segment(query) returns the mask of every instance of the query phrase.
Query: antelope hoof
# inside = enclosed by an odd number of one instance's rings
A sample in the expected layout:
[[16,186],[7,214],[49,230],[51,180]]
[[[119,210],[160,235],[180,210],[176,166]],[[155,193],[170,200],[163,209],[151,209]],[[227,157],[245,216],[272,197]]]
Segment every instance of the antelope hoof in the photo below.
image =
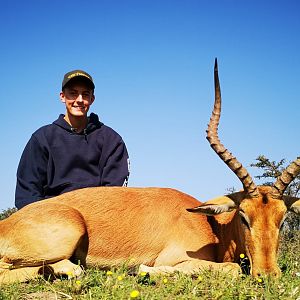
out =
[[0,269],[12,269],[13,268],[13,264],[9,263],[6,263],[2,261],[0,261]]
[[146,273],[150,273],[152,269],[151,267],[141,264],[139,267],[138,272],[139,274],[144,272]]
[[224,263],[221,269],[222,272],[229,273],[229,274],[235,276],[233,277],[238,277],[238,275],[240,275],[242,271],[240,267],[237,263],[233,263],[229,262],[228,263]]

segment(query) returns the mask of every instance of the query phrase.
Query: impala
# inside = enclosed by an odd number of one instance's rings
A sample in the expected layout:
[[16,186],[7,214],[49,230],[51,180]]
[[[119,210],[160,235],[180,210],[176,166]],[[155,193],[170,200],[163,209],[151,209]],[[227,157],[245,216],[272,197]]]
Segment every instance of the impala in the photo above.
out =
[[300,172],[300,157],[291,163],[276,180],[272,187],[256,186],[248,172],[241,164],[221,143],[218,137],[218,128],[221,110],[221,97],[217,64],[215,60],[215,100],[214,107],[207,131],[207,138],[214,151],[237,176],[243,185],[242,191],[218,197],[202,204],[193,197],[173,189],[165,188],[92,187],[73,191],[45,200],[28,205],[6,219],[0,222],[0,283],[8,283],[18,281],[25,281],[44,273],[52,273],[56,275],[72,274],[77,277],[82,271],[81,266],[92,266],[107,268],[127,263],[129,267],[140,266],[140,270],[155,273],[181,271],[187,273],[193,273],[205,269],[218,270],[236,274],[241,270],[238,263],[240,254],[246,254],[249,258],[252,275],[257,276],[263,273],[277,276],[281,274],[277,262],[277,255],[280,228],[288,210],[300,214],[300,198],[284,196],[285,190]]

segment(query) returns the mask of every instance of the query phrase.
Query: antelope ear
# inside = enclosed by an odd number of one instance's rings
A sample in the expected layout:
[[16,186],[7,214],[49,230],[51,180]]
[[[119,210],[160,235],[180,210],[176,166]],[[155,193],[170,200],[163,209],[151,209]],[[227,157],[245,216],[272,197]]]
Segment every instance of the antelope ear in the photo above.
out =
[[300,215],[300,199],[299,199],[293,203],[290,208],[291,211],[299,215]]
[[283,196],[283,200],[288,209],[288,210],[300,215],[300,199],[295,197],[287,196]]
[[237,206],[235,202],[227,196],[222,196],[208,201],[195,208],[191,208],[187,209],[187,211],[200,214],[208,215],[208,216],[220,214],[225,212],[229,212],[235,209]]

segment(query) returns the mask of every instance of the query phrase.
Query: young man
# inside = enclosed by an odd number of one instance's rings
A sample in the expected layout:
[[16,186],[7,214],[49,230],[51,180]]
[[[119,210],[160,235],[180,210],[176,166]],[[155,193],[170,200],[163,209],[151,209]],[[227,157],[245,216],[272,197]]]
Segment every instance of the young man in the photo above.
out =
[[94,92],[95,85],[91,76],[82,70],[75,70],[65,74],[62,84],[62,90],[60,94],[61,101],[65,104],[66,110],[65,115],[60,115],[58,119],[51,124],[42,127],[33,133],[24,150],[20,160],[17,172],[17,179],[15,199],[15,205],[19,209],[30,203],[61,194],[76,189],[93,186],[126,186],[129,174],[129,161],[126,146],[119,134],[99,121],[98,116],[92,113],[88,116],[89,109],[95,99]]

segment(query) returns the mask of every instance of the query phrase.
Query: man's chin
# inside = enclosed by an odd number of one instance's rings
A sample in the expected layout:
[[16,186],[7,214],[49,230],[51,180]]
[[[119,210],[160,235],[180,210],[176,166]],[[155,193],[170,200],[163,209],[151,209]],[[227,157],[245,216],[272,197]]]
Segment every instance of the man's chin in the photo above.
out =
[[75,117],[81,117],[86,115],[88,113],[85,111],[72,110],[71,112],[70,110],[70,114]]

